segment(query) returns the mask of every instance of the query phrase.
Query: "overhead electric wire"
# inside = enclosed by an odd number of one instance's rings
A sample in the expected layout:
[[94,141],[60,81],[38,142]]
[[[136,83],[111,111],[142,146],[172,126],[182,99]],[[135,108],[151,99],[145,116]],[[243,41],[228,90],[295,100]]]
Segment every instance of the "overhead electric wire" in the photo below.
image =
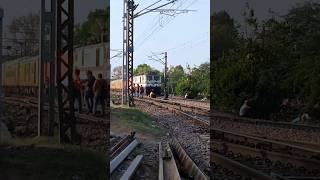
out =
[[196,39],[199,41],[194,42],[195,38],[191,40],[185,42],[174,47],[170,48],[166,50],[162,50],[166,52],[175,51],[187,48],[188,46],[192,46],[191,47],[198,44],[203,42],[208,41],[210,40],[209,36],[209,32],[207,32],[201,36],[199,37],[201,38]]
[[[158,29],[162,27],[160,26],[161,27],[157,26],[158,22],[157,19],[161,20],[159,19],[161,19],[161,14],[159,14],[158,17],[157,17],[153,20],[156,20],[155,23],[153,23],[150,30],[148,31],[151,32],[147,37],[148,38],[144,38],[141,42],[141,44],[139,40],[141,39],[139,37],[137,41],[138,42],[140,43],[136,43],[139,44],[137,48],[135,49],[139,49],[140,45],[141,47],[143,43],[144,45],[144,42],[148,40],[150,37],[151,36],[157,31],[160,30]],[[148,32],[146,29],[145,33],[142,34],[143,36]],[[174,2],[170,7],[169,9],[173,7],[171,6],[174,6]]]
[[[153,36],[151,35],[153,35],[161,30],[164,26],[169,24],[173,19],[173,18],[170,19],[168,18],[172,16],[168,16],[164,17],[166,18],[164,22],[165,22],[165,23],[159,26],[154,27],[150,34],[146,36],[146,38],[141,41],[137,46],[136,51],[148,40]],[[180,2],[180,4],[176,7],[174,8],[177,9],[178,9],[184,5],[188,0],[183,0],[178,2]],[[197,1],[198,0],[195,0],[184,9],[185,10]],[[171,9],[175,4],[174,2],[169,9]]]
[[[151,33],[144,39],[142,40],[140,44],[138,44],[136,49],[138,50],[144,43],[152,37],[152,35],[153,35],[157,32],[162,28],[165,26],[163,25],[161,26],[155,26],[155,27]],[[170,20],[166,22],[167,24],[171,21]],[[173,8],[171,7],[175,5],[173,4],[172,4],[170,8]],[[168,20],[168,16],[166,16],[166,20]]]

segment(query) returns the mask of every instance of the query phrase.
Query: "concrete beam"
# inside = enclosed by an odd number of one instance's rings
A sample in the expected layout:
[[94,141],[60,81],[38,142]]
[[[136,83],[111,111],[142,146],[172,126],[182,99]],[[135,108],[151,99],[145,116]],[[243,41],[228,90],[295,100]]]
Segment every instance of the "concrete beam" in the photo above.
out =
[[134,149],[139,143],[137,140],[135,140],[129,144],[123,151],[110,162],[110,174],[113,173],[113,172],[122,162]]
[[143,156],[144,155],[138,155],[132,162],[125,173],[121,176],[120,180],[127,180],[131,179],[139,165],[142,160]]

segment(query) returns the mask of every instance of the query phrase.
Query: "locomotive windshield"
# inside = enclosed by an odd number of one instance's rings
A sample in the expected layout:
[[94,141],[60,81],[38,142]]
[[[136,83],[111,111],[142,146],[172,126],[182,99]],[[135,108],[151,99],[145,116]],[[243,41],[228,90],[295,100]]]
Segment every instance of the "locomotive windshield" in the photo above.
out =
[[148,75],[147,78],[148,81],[152,81],[153,79],[151,75]]
[[160,80],[160,76],[155,75],[154,78],[155,81],[159,81]]

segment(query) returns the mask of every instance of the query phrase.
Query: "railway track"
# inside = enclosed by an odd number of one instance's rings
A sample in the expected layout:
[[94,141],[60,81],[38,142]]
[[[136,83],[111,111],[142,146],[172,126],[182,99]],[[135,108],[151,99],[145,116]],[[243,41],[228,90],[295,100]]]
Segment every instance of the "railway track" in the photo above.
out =
[[206,128],[209,128],[210,125],[209,112],[206,110],[198,107],[188,106],[173,102],[161,100],[149,98],[145,98],[141,99],[140,98],[136,98],[135,101],[139,101],[145,103],[152,104],[159,107],[164,108],[172,112],[190,120],[195,124],[199,125]]
[[320,132],[320,126],[307,125],[303,124],[298,124],[286,122],[277,122],[269,120],[256,119],[240,117],[231,114],[218,112],[212,112],[210,116],[211,116],[213,120],[222,121],[228,121],[245,123],[259,125],[270,126],[284,128],[302,130],[315,130]]
[[[214,177],[218,179],[248,179],[252,178],[259,179],[280,179],[289,180],[294,179],[298,180],[307,179],[320,179],[320,151],[317,144],[312,145],[306,142],[300,142],[285,140],[274,139],[266,136],[252,135],[226,131],[222,129],[211,128],[211,138],[213,138],[211,142],[211,150],[212,150]],[[184,112],[183,109],[173,103],[168,103],[161,100],[137,99],[137,102],[143,103],[145,107],[156,106],[173,112],[181,117],[187,117],[191,119],[202,126],[209,127],[209,122],[205,123],[197,120],[195,116]],[[248,119],[243,122],[238,119],[234,120],[230,119],[224,122],[235,122],[248,123],[258,126],[269,126],[289,129],[293,131],[300,130],[306,131],[310,130],[307,126],[301,126],[296,124],[292,124],[288,128],[287,124],[262,121],[256,121]],[[30,103],[30,101],[34,104],[34,100],[20,100],[18,103]],[[223,118],[215,121],[222,121],[230,116],[223,116]],[[214,118],[219,118],[219,115],[215,115]],[[8,98],[4,100],[12,100],[16,100]],[[176,166],[180,167],[179,162]],[[170,126],[175,127],[172,123]],[[311,130],[316,130],[312,127]],[[180,140],[183,139],[180,135]],[[191,151],[187,149],[185,151]]]
[[[13,108],[7,113],[16,113],[12,116],[13,115],[8,116],[6,121],[15,127],[12,132],[15,136],[20,137],[33,137],[37,135],[38,122],[37,109],[38,105],[37,102],[37,98],[31,97],[5,97],[2,101],[12,107],[13,106],[18,108]],[[109,135],[108,131],[110,127],[110,122],[108,119],[101,117],[97,117],[84,114],[75,114],[76,122],[77,133],[77,137],[76,144],[90,148],[102,152],[108,152],[109,148],[108,139]],[[43,135],[48,135],[48,127],[49,123],[48,117],[44,115],[42,124],[41,126]],[[52,125],[54,131],[59,128],[58,125],[57,120],[55,120]],[[44,111],[48,110],[48,106],[44,105]],[[58,111],[57,106],[55,109],[56,113]]]
[[174,102],[190,105],[196,106],[208,109],[210,109],[210,103],[209,101],[205,101],[192,99],[186,99],[182,97],[172,96],[173,97],[169,97],[169,100]]
[[[136,107],[149,114],[154,118],[156,123],[159,127],[167,129],[169,136],[162,137],[162,147],[172,144],[170,137],[174,137],[178,141],[180,145],[193,161],[195,165],[197,165],[202,172],[207,175],[210,173],[209,161],[210,157],[209,130],[209,122],[200,121],[192,115],[186,113],[171,107],[169,109],[167,104],[162,104],[162,106],[158,106],[156,101],[151,101],[147,102],[136,100]],[[191,119],[193,123],[189,123]],[[177,167],[180,167],[179,163]],[[190,120],[185,120],[188,118]]]
[[[161,103],[165,103],[171,105],[173,105],[177,107],[181,110],[183,108],[184,108],[190,111],[201,115],[208,116],[209,116],[210,112],[210,108],[203,106],[199,106],[192,104],[192,105],[175,101],[169,100],[165,100],[157,98],[148,98],[154,101],[160,102]],[[138,97],[137,99],[139,99]]]
[[[210,109],[199,106],[189,105],[191,104],[180,103],[175,101],[169,100],[164,100],[159,98],[155,99],[151,98],[135,98],[136,101],[143,101],[147,103],[151,103],[160,107],[164,107],[164,109],[166,105],[170,110],[175,109],[173,110],[178,110],[186,113],[192,116],[193,115],[198,117],[202,120],[209,122],[211,120],[216,124],[222,124],[226,122],[229,123],[236,123],[249,124],[257,126],[267,126],[271,127],[288,129],[293,130],[312,131],[316,131],[320,133],[320,126],[309,125],[292,123],[286,122],[277,122],[269,120],[257,119],[248,118],[240,117],[236,115],[230,113],[226,113],[215,111],[210,112]],[[191,99],[187,101],[192,101]],[[179,99],[181,98],[176,98]]]
[[159,142],[159,174],[158,179],[160,180],[171,179],[179,179],[183,178],[186,179],[209,180],[209,177],[204,174],[197,166],[182,147],[176,138],[172,138],[169,143],[166,143],[164,147],[161,142],[160,144]]
[[[164,146],[162,142],[159,142],[158,155],[158,180],[181,179],[188,179],[207,180],[210,178],[204,174],[191,159],[186,152],[179,143],[177,139],[171,138]],[[139,142],[134,138],[134,133],[131,133],[131,135],[126,135],[111,148],[110,153],[110,166],[111,178],[116,179],[121,179],[121,180],[133,178],[134,179],[142,179],[136,172],[139,168],[139,166],[143,166],[142,162],[143,160],[144,154],[134,155],[134,149],[138,146]],[[129,158],[130,155],[134,157]]]
[[[25,106],[33,108],[37,108],[38,106],[38,102],[37,98],[33,97],[25,97],[17,96],[15,97],[6,97],[2,100],[3,102],[12,104]],[[76,114],[76,117],[80,119],[81,120],[87,120],[99,122],[109,122],[104,119],[106,118],[97,117],[84,114]],[[44,107],[45,110],[48,110],[48,104],[45,104]],[[55,106],[55,111],[58,112],[58,108],[56,107]]]
[[285,180],[298,179],[320,179],[320,151],[318,150],[285,143],[277,141],[265,139],[217,129],[213,129],[211,132],[211,150],[213,163],[214,177],[218,179],[223,179],[227,177],[231,177],[235,179],[245,179],[249,178],[260,179],[281,179]]

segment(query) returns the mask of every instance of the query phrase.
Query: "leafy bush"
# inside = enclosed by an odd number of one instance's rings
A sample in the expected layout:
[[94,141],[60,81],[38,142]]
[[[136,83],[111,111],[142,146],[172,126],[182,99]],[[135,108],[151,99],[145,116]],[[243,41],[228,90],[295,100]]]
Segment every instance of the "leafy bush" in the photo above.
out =
[[[236,29],[234,22],[226,12],[213,14],[212,19],[228,19],[224,23],[221,21],[212,22],[212,41],[216,41],[216,46],[220,44],[229,44],[221,49],[213,47],[211,51],[215,53],[211,55],[212,67],[211,81],[212,87],[212,98],[215,106],[223,107],[237,112],[245,99],[251,100],[256,117],[269,118],[273,114],[279,112],[282,100],[288,98],[292,100],[302,100],[304,105],[300,112],[309,112],[314,117],[319,117],[320,95],[320,53],[319,49],[320,45],[320,25],[319,21],[320,13],[320,4],[307,2],[301,6],[294,7],[283,19],[277,20],[273,18],[258,23],[254,17],[254,11],[251,10],[246,22],[252,27],[253,31],[252,36],[246,36],[242,33],[238,31],[236,36],[232,33],[231,29]],[[224,33],[224,37],[217,36]]]

